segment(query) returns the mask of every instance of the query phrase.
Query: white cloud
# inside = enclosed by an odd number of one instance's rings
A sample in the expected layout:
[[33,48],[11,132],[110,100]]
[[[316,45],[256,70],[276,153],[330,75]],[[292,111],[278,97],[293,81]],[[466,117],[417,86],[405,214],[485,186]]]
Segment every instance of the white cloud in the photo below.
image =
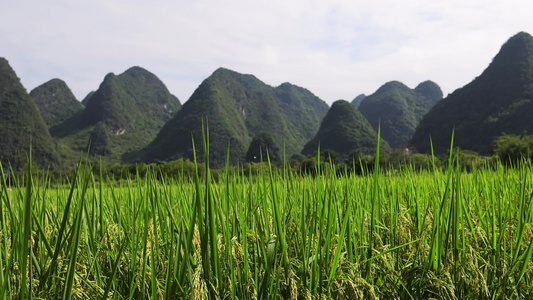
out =
[[519,31],[533,32],[533,27],[528,12],[533,11],[533,3],[518,0],[500,1],[389,0],[375,1],[262,0],[138,1],[83,1],[79,0],[31,1],[0,0],[0,27],[1,55],[8,59],[25,86],[30,89],[55,77],[65,80],[80,100],[90,91],[96,89],[107,72],[120,73],[134,65],[144,67],[157,75],[183,102],[189,97],[197,86],[218,67],[223,66],[244,73],[250,73],[269,84],[276,85],[286,81],[305,87],[329,103],[340,98],[350,100],[360,93],[371,94],[386,81],[399,80],[412,87],[424,80],[432,79],[448,93],[470,81],[481,73],[508,38]]

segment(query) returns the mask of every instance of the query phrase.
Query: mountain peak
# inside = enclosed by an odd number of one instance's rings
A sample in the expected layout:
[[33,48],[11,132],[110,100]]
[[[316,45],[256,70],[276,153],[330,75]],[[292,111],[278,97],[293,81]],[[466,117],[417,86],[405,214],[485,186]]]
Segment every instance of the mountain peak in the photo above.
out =
[[366,95],[365,94],[361,94],[359,95],[352,100],[351,104],[357,106],[355,107],[359,107],[360,103],[366,98]]
[[[333,103],[320,125],[319,129],[314,138],[305,145],[302,151],[303,154],[310,154],[318,150],[319,144],[321,150],[331,149],[344,156],[348,155],[352,151],[357,149],[364,153],[369,154],[375,153],[377,142],[377,134],[362,114],[358,111],[356,107],[347,101],[343,100],[338,100]],[[388,144],[384,142],[381,148],[388,148]]]
[[[488,73],[488,76],[498,76],[502,77],[515,76],[519,72],[525,72],[524,75],[528,75],[528,81],[533,77],[533,72],[530,71],[533,66],[533,37],[525,32],[520,32],[507,40],[502,46],[500,50],[494,58],[492,62],[483,74]],[[522,80],[526,78],[515,78],[515,80]]]
[[149,71],[139,66],[134,66],[132,67],[131,67],[124,72],[124,73],[139,72],[143,72],[150,73]]
[[27,162],[27,151],[29,151],[31,145],[33,161],[37,163],[40,167],[46,168],[55,167],[59,164],[59,156],[56,151],[56,145],[49,133],[37,106],[35,102],[29,95],[21,83],[15,72],[11,67],[6,59],[0,57],[0,137],[0,160],[3,166],[7,166],[11,165],[15,170],[20,170]]
[[377,92],[383,92],[394,89],[410,89],[406,85],[401,82],[397,81],[389,81],[384,84],[379,88],[378,88]]
[[422,152],[430,152],[430,136],[435,153],[442,153],[449,148],[451,132],[455,127],[454,140],[454,145],[464,149],[474,150],[482,154],[489,154],[494,137],[504,134],[519,134],[525,130],[529,132],[533,131],[533,122],[530,115],[533,110],[533,37],[525,32],[520,32],[507,40],[483,73],[468,84],[452,93],[432,108],[420,123],[412,139],[412,143]]
[[140,67],[133,67],[120,74],[108,73],[96,91],[89,94],[84,100],[86,107],[77,116],[55,127],[53,131],[55,137],[64,138],[70,143],[71,148],[84,151],[87,147],[88,140],[91,141],[92,154],[104,155],[111,161],[127,161],[126,153],[137,150],[146,145],[153,139],[164,124],[180,109],[181,105],[176,97],[170,94],[163,82],[152,73]]
[[414,132],[416,127],[422,118],[436,102],[442,98],[442,92],[438,86],[432,82],[428,81],[421,83],[415,89],[411,89],[404,84],[398,81],[390,81],[381,86],[375,93],[364,98],[358,107],[359,111],[363,114],[376,131],[381,125],[381,137],[385,139],[391,147],[395,148],[403,145],[408,142]]
[[217,77],[218,76],[232,76],[230,77],[239,76],[247,76],[246,74],[242,74],[224,67],[219,67],[213,72],[211,76]]
[[522,31],[509,38],[508,42],[511,41],[519,40],[522,41],[529,41],[529,42],[533,41],[533,35],[532,37],[529,33]]
[[435,83],[433,81],[427,80],[428,81],[421,82],[414,90],[430,100],[437,101],[443,98],[443,94],[441,88]]
[[165,160],[184,158],[192,159],[193,151],[191,140],[191,132],[195,141],[201,140],[202,120],[209,120],[209,134],[212,140],[211,149],[210,164],[216,167],[224,166],[227,156],[226,150],[230,144],[231,163],[242,162],[253,136],[267,129],[277,145],[284,145],[288,155],[296,153],[302,148],[303,144],[311,138],[318,128],[318,124],[327,111],[327,104],[307,90],[287,83],[275,88],[264,83],[253,75],[238,73],[224,68],[220,68],[203,81],[176,116],[166,123],[154,141],[140,153],[141,158],[149,161],[154,159]]
[[113,72],[108,73],[106,76],[105,76],[103,81],[102,84],[109,82],[116,76]]
[[83,104],[78,101],[77,100],[68,86],[63,80],[55,78],[35,88],[30,92],[30,96],[34,99],[46,124],[50,128],[60,124],[73,116],[84,108]]

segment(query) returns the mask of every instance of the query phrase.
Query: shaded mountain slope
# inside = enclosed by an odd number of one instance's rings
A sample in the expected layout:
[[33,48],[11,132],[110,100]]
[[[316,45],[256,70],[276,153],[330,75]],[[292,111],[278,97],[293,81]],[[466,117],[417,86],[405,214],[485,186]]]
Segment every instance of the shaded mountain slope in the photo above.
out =
[[381,122],[381,136],[389,143],[391,147],[396,148],[407,143],[411,139],[416,127],[422,118],[436,102],[442,98],[442,91],[435,83],[428,81],[419,84],[415,89],[411,89],[402,83],[397,81],[391,81],[380,87],[375,93],[364,98],[361,102],[358,108],[376,131]]
[[181,105],[175,96],[171,95],[166,87],[155,75],[140,67],[132,67],[120,75],[108,74],[95,92],[86,98],[86,108],[70,119],[61,124],[50,129],[53,136],[59,138],[77,152],[86,150],[91,140],[91,154],[104,156],[105,161],[116,162],[122,161],[122,156],[126,153],[140,149],[152,141],[164,124],[180,109]]
[[[314,138],[305,145],[302,151],[303,154],[311,154],[318,150],[319,144],[321,150],[330,149],[344,156],[348,155],[353,150],[359,149],[362,153],[369,154],[375,154],[377,143],[377,134],[362,114],[357,109],[353,104],[343,100],[337,100],[331,107],[321,123],[319,129]],[[382,142],[382,148],[388,148],[387,142]]]
[[153,142],[139,154],[139,159],[144,161],[165,160],[180,158],[192,159],[193,155],[191,139],[191,133],[195,140],[197,150],[201,145],[201,136],[202,120],[207,120],[210,138],[210,160],[212,166],[219,167],[224,164],[228,147],[230,146],[231,163],[243,162],[252,137],[262,131],[268,132],[280,148],[285,145],[286,154],[290,155],[299,151],[303,145],[317,130],[319,121],[325,115],[328,105],[305,89],[286,83],[274,88],[264,83],[252,75],[241,74],[221,67],[203,81],[176,116],[166,124]]
[[95,91],[92,91],[88,93],[81,102],[84,106],[88,106],[87,105],[89,102],[92,96],[94,95]]
[[0,161],[5,169],[10,165],[16,170],[21,170],[26,163],[31,143],[32,153],[32,159],[36,164],[45,169],[58,167],[60,161],[60,157],[57,151],[57,146],[51,137],[48,131],[45,123],[39,112],[38,107],[22,85],[19,79],[5,58],[0,58]]
[[365,94],[361,94],[359,95],[351,101],[351,104],[356,105],[354,106],[359,107],[360,103],[366,98],[366,95]]
[[435,152],[441,153],[449,149],[452,131],[455,127],[454,146],[476,151],[482,154],[489,154],[493,138],[504,133],[511,134],[519,134],[525,131],[533,133],[533,67],[533,37],[527,33],[521,32],[512,37],[506,42],[490,64],[481,75],[465,86],[455,91],[432,108],[421,122],[412,138],[412,144],[422,152],[430,152],[430,135],[432,140]]
[[30,92],[30,96],[34,99],[45,122],[49,128],[58,125],[72,117],[77,113],[84,109],[84,105],[77,100],[70,89],[65,82],[59,79],[53,79],[35,88]]

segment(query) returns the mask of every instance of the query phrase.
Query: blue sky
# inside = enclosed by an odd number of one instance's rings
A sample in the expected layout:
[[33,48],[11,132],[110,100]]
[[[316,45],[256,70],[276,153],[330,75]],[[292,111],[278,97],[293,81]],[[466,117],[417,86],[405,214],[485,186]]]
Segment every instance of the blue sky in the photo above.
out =
[[241,73],[252,74],[273,87],[286,81],[304,87],[330,104],[337,99],[351,100],[360,93],[371,94],[387,81],[398,80],[413,88],[419,83],[429,79],[440,85],[446,95],[471,81],[485,69],[507,39],[520,31],[533,32],[533,22],[530,14],[533,10],[533,2],[512,0],[502,1],[410,0],[356,1],[271,0],[202,0],[194,1],[54,0],[48,1],[0,0],[0,56],[7,59],[28,91],[53,78],[64,79],[79,100],[92,90],[96,90],[107,73],[119,74],[133,66],[140,66],[156,74],[183,103],[188,99],[196,87],[218,67],[225,67]]

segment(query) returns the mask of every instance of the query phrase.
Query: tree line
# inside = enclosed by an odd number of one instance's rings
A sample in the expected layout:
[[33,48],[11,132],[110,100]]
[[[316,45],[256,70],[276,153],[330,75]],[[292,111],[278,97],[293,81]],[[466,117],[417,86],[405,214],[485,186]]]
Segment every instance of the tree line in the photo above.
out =
[[[362,174],[371,171],[374,166],[374,156],[363,153],[356,148],[347,155],[342,155],[331,149],[320,149],[309,155],[296,154],[288,158],[284,158],[281,150],[274,142],[272,136],[265,132],[260,132],[251,142],[245,158],[245,163],[227,168],[211,170],[211,175],[215,179],[225,176],[228,172],[232,175],[252,176],[267,172],[270,168],[285,168],[301,175],[315,175],[319,169],[323,172],[337,172],[341,175],[348,173]],[[510,167],[518,165],[522,161],[531,161],[533,157],[533,135],[522,134],[518,135],[505,134],[496,138],[492,143],[492,156],[480,156],[477,152],[455,148],[451,151],[455,162],[463,171],[468,171],[485,166],[494,167],[499,163]],[[100,173],[104,178],[117,181],[124,180],[134,180],[145,177],[150,174],[159,180],[167,178],[178,178],[182,177],[191,178],[196,175],[194,162],[186,159],[148,163],[101,165],[98,160],[87,162],[93,170],[95,181],[99,181]],[[408,167],[417,171],[424,170],[429,170],[435,167],[443,169],[447,167],[449,156],[449,152],[433,156],[420,153],[413,147],[403,147],[391,150],[384,150],[380,152],[379,167],[388,172],[393,172]],[[30,168],[34,176],[53,183],[66,183],[75,173],[74,167],[67,170],[42,170],[34,162]],[[12,184],[14,180],[24,180],[24,175],[27,171],[28,165],[20,172],[12,172],[9,167],[3,166],[3,172],[7,184]],[[204,163],[198,163],[198,174],[203,177],[205,168]]]

